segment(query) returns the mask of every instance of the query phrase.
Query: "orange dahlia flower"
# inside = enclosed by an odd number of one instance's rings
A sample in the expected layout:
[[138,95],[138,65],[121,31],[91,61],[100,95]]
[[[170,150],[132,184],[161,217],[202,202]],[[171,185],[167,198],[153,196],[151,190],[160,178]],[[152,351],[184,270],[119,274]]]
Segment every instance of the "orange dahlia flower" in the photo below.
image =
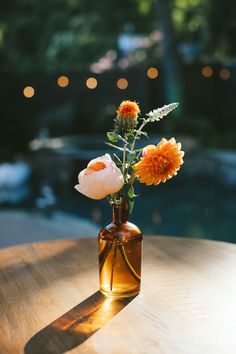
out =
[[153,145],[149,145],[145,147],[143,151],[143,155],[139,162],[132,166],[132,167],[135,172],[134,174],[139,177],[141,183],[145,183],[147,186],[152,184],[157,185],[161,182],[165,182],[176,174],[180,167],[183,163],[183,159],[184,153],[181,149],[181,144],[176,142],[174,138],[171,138],[168,142],[164,137],[157,146]]
[[133,101],[126,100],[121,103],[117,111],[117,115],[120,117],[125,118],[131,118],[135,119],[137,118],[140,111],[139,107],[137,103]]

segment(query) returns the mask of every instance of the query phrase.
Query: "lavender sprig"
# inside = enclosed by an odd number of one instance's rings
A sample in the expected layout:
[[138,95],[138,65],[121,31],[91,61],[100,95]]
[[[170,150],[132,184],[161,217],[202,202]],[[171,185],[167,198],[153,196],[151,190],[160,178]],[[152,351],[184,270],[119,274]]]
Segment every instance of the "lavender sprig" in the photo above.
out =
[[161,108],[155,109],[149,112],[147,115],[148,119],[146,120],[149,122],[161,121],[160,120],[167,115],[179,105],[179,103],[172,103],[168,105],[165,105]]

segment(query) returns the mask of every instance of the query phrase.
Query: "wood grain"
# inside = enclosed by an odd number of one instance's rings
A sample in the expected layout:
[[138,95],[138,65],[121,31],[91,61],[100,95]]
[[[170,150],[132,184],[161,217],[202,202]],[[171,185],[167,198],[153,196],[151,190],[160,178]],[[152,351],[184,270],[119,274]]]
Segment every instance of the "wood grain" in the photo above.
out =
[[236,354],[236,245],[219,242],[179,238],[150,236],[144,238],[144,247],[142,285],[142,292],[137,297],[120,301],[107,299],[98,292],[97,239],[92,239],[53,241],[23,245],[0,250],[0,354],[42,354],[53,353],[118,354],[122,353],[139,354]]

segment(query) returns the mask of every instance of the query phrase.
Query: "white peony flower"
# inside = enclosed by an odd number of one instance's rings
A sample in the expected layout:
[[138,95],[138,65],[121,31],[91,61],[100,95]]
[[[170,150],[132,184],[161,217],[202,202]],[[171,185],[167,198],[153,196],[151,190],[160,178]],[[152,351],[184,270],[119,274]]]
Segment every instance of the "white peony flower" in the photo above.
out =
[[123,175],[119,168],[115,164],[112,160],[110,154],[106,154],[102,156],[95,159],[91,160],[87,166],[87,168],[80,172],[78,178],[79,184],[75,185],[75,189],[89,198],[99,200],[110,194],[116,193],[123,187],[124,181]]

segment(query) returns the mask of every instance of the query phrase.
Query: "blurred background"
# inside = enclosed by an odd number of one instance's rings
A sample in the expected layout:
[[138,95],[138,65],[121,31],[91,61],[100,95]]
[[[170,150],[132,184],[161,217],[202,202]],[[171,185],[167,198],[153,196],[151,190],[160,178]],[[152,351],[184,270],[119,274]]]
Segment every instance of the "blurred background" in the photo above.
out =
[[149,129],[150,139],[142,142],[141,146],[151,143],[158,143],[162,136],[167,138],[174,136],[181,142],[186,153],[185,162],[177,177],[155,188],[137,185],[137,192],[141,194],[137,199],[131,220],[139,225],[144,234],[175,235],[236,242],[236,96],[236,2],[232,0],[58,0],[11,0],[0,3],[0,88],[1,110],[0,145],[0,247],[21,243],[55,238],[96,236],[100,228],[111,221],[111,209],[106,200],[98,201],[90,200],[73,190],[79,171],[85,167],[90,159],[111,151],[104,144],[106,131],[111,130],[116,109],[123,99],[137,100],[144,115],[150,110],[172,102],[180,102],[179,108],[165,119]]

